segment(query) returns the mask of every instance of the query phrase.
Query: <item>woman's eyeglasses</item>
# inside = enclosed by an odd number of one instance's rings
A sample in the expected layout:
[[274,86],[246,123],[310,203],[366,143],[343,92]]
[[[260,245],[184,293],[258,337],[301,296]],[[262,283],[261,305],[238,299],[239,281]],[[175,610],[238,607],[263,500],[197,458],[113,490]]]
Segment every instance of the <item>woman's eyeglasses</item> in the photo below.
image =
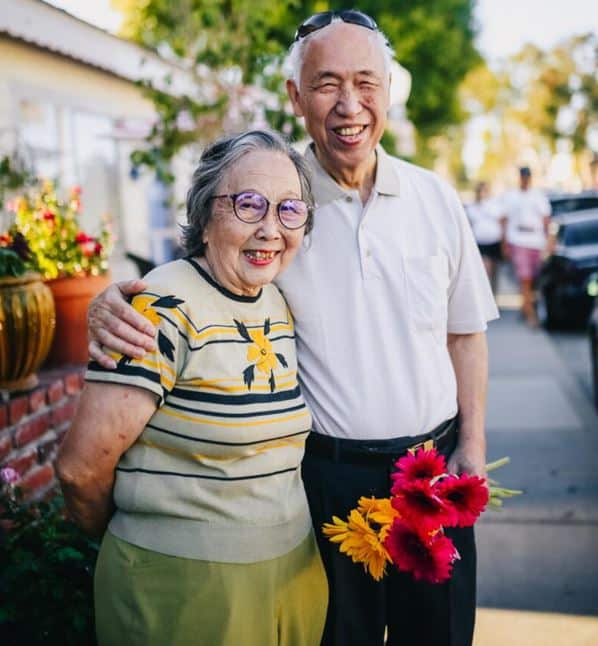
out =
[[[271,204],[267,198],[255,191],[247,191],[235,194],[216,195],[209,199],[228,198],[232,199],[234,215],[240,220],[248,224],[257,223],[265,217]],[[298,229],[306,225],[310,214],[310,208],[303,200],[295,199],[285,199],[275,205],[278,218],[281,224],[288,229]]]
[[378,31],[378,24],[368,15],[356,10],[341,10],[339,11],[327,11],[314,14],[300,25],[296,32],[294,40],[295,42],[307,36],[312,33],[329,25],[335,17],[339,17],[344,22],[364,27],[373,31]]

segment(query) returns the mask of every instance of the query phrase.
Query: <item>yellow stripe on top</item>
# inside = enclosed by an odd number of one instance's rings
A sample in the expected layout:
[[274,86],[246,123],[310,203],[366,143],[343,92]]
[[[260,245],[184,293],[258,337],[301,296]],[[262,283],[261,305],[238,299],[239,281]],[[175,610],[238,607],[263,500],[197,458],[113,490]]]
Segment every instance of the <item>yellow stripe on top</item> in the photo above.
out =
[[273,418],[269,419],[255,420],[251,421],[247,420],[238,420],[235,422],[220,421],[216,419],[204,418],[194,415],[188,415],[174,410],[165,405],[160,411],[165,415],[186,421],[209,426],[216,426],[234,428],[254,426],[261,426],[273,424],[284,423],[293,420],[299,419],[303,417],[308,418],[312,416],[307,408],[296,413],[282,417],[276,417],[276,411],[272,411]]
[[[182,388],[188,387],[189,386],[205,388],[210,388],[212,387],[225,390],[225,387],[221,388],[215,384],[227,383],[232,384],[243,384],[243,378],[229,378],[213,379],[196,379],[184,381],[179,381],[178,385]],[[285,372],[286,373],[277,374],[277,379],[282,379],[291,378],[296,380],[297,370]],[[262,381],[267,384],[267,378],[263,377],[257,377],[256,382]],[[284,382],[287,384],[296,385],[296,381],[291,381],[289,382]],[[246,389],[245,384],[244,387]]]
[[[198,341],[203,341],[217,335],[228,337],[240,338],[239,332],[234,326],[213,326],[199,333],[185,316],[177,309],[167,311],[171,314],[174,313],[180,328],[184,332],[189,340]],[[270,334],[284,332],[293,334],[293,327],[291,322],[285,323],[272,323],[270,330]],[[263,325],[263,321],[256,321],[261,328]]]
[[[140,438],[135,444],[158,449],[166,453],[192,459],[201,462],[202,460],[211,461],[235,461],[239,459],[238,449],[234,452],[229,451],[227,455],[209,454],[190,451],[175,447],[165,445],[146,438]],[[256,445],[245,447],[244,451],[249,455],[258,455],[274,449],[287,448],[303,449],[305,442],[305,436],[299,439],[295,438],[289,438],[278,440],[265,441],[262,445]],[[305,430],[306,434],[310,431]],[[223,447],[219,447],[221,451]]]

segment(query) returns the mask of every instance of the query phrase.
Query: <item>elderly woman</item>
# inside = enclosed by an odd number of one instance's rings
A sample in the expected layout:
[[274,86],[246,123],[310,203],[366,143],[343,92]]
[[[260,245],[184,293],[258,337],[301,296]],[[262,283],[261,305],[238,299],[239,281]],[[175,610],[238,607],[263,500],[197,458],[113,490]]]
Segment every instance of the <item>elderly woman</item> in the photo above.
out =
[[278,134],[254,131],[221,140],[204,151],[187,198],[188,225],[183,239],[189,256],[153,270],[145,278],[147,290],[133,299],[133,306],[158,327],[157,350],[139,360],[117,355],[114,370],[91,363],[75,420],[63,443],[58,460],[58,470],[70,514],[86,531],[103,537],[95,577],[96,620],[99,645],[238,644],[312,646],[319,644],[327,601],[327,586],[312,530],[299,468],[311,420],[298,385],[293,322],[283,297],[271,281],[291,262],[312,224],[312,201],[306,163]]

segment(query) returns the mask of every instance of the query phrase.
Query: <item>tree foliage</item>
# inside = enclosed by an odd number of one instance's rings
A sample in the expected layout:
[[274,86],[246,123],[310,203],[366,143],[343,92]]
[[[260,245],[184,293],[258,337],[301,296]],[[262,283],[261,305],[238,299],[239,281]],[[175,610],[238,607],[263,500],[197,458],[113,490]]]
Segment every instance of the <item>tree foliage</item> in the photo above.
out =
[[[345,1],[289,0],[285,3],[267,0],[112,0],[113,5],[125,15],[123,35],[175,62],[196,77],[198,86],[211,85],[211,102],[199,96],[176,97],[146,81],[142,86],[156,106],[160,120],[148,139],[149,149],[138,153],[135,162],[155,166],[164,179],[170,179],[165,164],[181,147],[192,141],[201,141],[204,132],[212,139],[219,131],[241,127],[255,118],[256,109],[242,109],[248,104],[246,86],[252,85],[266,90],[258,96],[249,94],[258,110],[270,125],[292,136],[300,136],[301,128],[286,107],[280,61],[301,21],[316,11],[345,8]],[[396,50],[399,62],[411,72],[413,81],[406,112],[417,128],[422,152],[428,139],[463,118],[457,95],[458,86],[464,75],[481,60],[473,44],[475,29],[473,18],[474,0],[412,0],[402,3],[391,0],[363,0],[358,8],[374,17]],[[196,126],[181,134],[179,124],[181,112],[190,115]]]
[[482,64],[469,73],[462,84],[460,92],[463,106],[471,117],[483,118],[487,125],[484,137],[485,155],[479,173],[486,177],[495,177],[507,167],[516,164],[525,148],[548,155],[555,153],[561,141],[577,156],[588,152],[590,130],[598,127],[598,85],[595,81],[598,56],[598,37],[592,33],[571,37],[545,52],[534,45],[526,45],[516,54],[494,69]]

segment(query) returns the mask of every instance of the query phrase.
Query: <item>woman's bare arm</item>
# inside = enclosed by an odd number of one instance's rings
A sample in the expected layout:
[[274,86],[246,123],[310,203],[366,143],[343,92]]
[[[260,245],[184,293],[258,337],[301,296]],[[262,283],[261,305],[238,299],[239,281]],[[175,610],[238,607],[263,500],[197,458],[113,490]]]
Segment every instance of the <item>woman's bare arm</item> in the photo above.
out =
[[103,383],[88,383],[82,392],[75,418],[61,445],[56,465],[68,512],[75,522],[87,532],[95,536],[103,535],[114,510],[112,494],[115,476],[115,469],[122,455],[135,441],[157,408],[157,397],[152,393],[137,387]]

